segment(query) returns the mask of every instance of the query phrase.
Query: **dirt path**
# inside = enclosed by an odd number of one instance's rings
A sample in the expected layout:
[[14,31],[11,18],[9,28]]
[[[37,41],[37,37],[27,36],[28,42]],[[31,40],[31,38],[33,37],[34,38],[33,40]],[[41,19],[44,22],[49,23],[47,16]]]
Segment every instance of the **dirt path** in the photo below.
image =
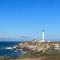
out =
[[60,60],[60,55],[58,56],[47,56],[34,58],[30,58],[18,59],[9,59],[12,60]]
[[22,60],[47,60],[47,58],[27,58],[25,59],[19,59]]
[[[15,60],[56,60],[51,58],[45,57],[40,57],[38,58],[31,58],[19,59],[14,59]],[[12,59],[12,60],[13,60],[13,59]]]

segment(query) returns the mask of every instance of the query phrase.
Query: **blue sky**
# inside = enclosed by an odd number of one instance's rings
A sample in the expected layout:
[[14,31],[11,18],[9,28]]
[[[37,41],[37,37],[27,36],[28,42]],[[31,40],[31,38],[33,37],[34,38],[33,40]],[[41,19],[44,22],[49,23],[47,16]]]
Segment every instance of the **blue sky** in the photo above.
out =
[[39,38],[41,38],[41,33],[44,28],[45,32],[45,37],[48,38],[60,38],[60,0],[0,0],[0,37],[15,37],[24,35],[25,36],[31,36]]

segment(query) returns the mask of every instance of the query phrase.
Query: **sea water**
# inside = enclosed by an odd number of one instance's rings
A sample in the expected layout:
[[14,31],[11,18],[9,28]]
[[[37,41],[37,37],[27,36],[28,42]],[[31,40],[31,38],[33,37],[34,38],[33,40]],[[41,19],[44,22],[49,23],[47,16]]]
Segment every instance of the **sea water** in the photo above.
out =
[[10,49],[6,49],[4,48],[11,47],[16,46],[16,45],[20,43],[20,42],[15,41],[17,42],[11,42],[7,41],[9,42],[4,41],[2,42],[0,42],[0,56],[8,56],[14,58],[15,58],[21,55],[23,53],[20,51],[18,51]]

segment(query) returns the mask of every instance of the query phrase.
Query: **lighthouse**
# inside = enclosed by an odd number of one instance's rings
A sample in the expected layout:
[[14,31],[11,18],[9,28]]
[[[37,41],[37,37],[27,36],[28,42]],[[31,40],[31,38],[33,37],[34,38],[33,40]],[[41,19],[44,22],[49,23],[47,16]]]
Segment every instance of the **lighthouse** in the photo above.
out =
[[46,42],[45,39],[45,31],[43,29],[42,34],[42,39],[38,41],[41,42]]
[[42,42],[45,42],[45,31],[43,29],[42,34]]

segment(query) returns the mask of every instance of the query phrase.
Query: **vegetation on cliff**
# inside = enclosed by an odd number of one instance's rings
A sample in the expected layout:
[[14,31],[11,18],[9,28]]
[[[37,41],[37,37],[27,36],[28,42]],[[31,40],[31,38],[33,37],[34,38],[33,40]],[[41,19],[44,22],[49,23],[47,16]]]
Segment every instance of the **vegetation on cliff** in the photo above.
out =
[[20,58],[25,58],[30,57],[31,58],[35,57],[36,59],[36,57],[49,56],[60,56],[60,51],[55,50],[54,46],[51,47],[44,52],[42,51],[39,52],[35,51],[26,51],[28,52],[19,57]]

